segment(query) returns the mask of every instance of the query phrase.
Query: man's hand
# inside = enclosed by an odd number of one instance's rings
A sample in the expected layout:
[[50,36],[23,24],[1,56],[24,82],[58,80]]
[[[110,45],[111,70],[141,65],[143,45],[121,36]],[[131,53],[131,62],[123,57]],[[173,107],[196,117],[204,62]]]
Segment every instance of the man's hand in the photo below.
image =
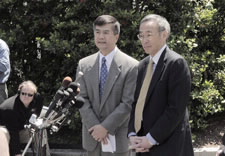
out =
[[135,145],[139,143],[140,143],[141,140],[137,138],[140,138],[136,136],[130,136],[129,139],[130,142],[129,149],[135,149]]
[[103,126],[99,124],[100,125],[96,125],[90,128],[89,131],[94,139],[99,142],[104,141],[102,142],[107,143],[106,139],[108,132],[108,130],[103,127]]
[[152,149],[152,145],[153,146],[147,138],[146,136],[139,137],[137,136],[132,137],[134,136],[130,137],[130,141],[131,145],[130,144],[130,149],[133,149],[137,152],[148,152],[151,147]]
[[101,142],[104,144],[108,144],[108,134],[104,139],[103,138]]

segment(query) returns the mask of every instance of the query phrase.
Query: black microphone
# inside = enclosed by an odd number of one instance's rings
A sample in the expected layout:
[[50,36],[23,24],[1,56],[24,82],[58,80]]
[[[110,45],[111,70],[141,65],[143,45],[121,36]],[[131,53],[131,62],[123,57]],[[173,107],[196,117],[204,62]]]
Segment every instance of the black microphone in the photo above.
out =
[[76,96],[75,101],[74,99],[69,101],[63,108],[61,112],[59,112],[61,113],[57,115],[57,117],[64,116],[63,120],[60,121],[62,122],[58,122],[54,124],[51,128],[50,132],[57,132],[63,124],[67,122],[68,124],[71,120],[70,119],[73,114],[73,112],[74,112],[72,108],[74,107],[78,108],[78,109],[82,107],[84,103],[84,98],[80,96]]
[[75,107],[79,109],[83,106],[85,101],[83,97],[79,96],[77,96],[75,104]]
[[68,90],[70,87],[73,91],[73,96],[76,96],[79,92],[79,88],[80,84],[75,82],[71,82],[68,87]]
[[66,107],[64,108],[69,108],[72,103],[75,103],[77,94],[79,93],[79,88],[78,90],[79,84],[75,82],[74,82],[70,83],[70,84],[66,90],[68,93],[69,95],[67,99],[68,100],[62,101],[62,108]]
[[62,112],[58,113],[57,117],[61,115],[62,114],[67,115],[71,113],[69,113],[73,107],[80,108],[82,107],[84,103],[84,98],[83,100],[80,96],[78,99],[77,95],[79,92],[79,84],[75,82],[72,82],[65,91],[66,92],[69,94],[65,100],[60,100],[62,101],[61,105],[60,109],[61,107],[61,111]]
[[60,99],[58,106],[60,106],[62,109],[65,105],[65,104],[69,102],[70,98],[70,93],[69,89],[70,91],[69,87],[68,89],[63,91],[63,96],[64,94],[63,98]]
[[49,120],[52,120],[57,118],[62,115],[63,112],[62,111],[67,103],[69,103],[70,94],[68,90],[69,88],[68,89],[63,91],[63,95],[56,104],[56,106],[54,110],[53,108],[54,112],[54,116],[53,114],[50,118],[49,116]]
[[62,82],[62,86],[59,88],[50,104],[50,105],[46,113],[45,114],[44,126],[46,127],[50,125],[51,125],[52,129],[54,129],[60,126],[72,116],[73,109],[74,107],[79,108],[81,108],[82,107],[84,103],[84,99],[81,97],[77,96],[79,93],[80,92],[79,88],[80,84],[76,82],[72,82],[72,79],[68,76],[64,78]]
[[64,95],[64,91],[69,85],[72,81],[72,78],[68,76],[67,76],[63,79],[62,83],[61,87],[60,87],[54,96],[52,101],[50,103],[48,110],[45,115],[45,117],[48,117],[51,111],[56,109],[57,103],[59,103],[60,99],[61,99],[63,98],[65,94]]
[[51,111],[55,109],[57,104],[59,101],[64,95],[63,91],[62,90],[58,90],[53,98],[53,99],[50,103],[49,107],[45,115],[45,118],[49,116],[47,115],[49,115]]

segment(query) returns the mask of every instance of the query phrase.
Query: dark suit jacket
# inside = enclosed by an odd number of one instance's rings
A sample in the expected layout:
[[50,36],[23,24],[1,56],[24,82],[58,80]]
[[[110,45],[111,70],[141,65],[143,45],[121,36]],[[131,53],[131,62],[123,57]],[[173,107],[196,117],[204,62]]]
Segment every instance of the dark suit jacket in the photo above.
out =
[[[191,139],[191,135],[188,118],[187,106],[189,99],[190,90],[191,86],[191,78],[189,68],[184,58],[167,47],[161,55],[157,65],[155,69],[149,89],[147,95],[143,115],[142,127],[138,134],[140,136],[145,136],[149,131],[152,136],[159,144],[154,146],[150,150],[150,152],[141,155],[152,156],[193,156],[193,149]],[[134,120],[135,108],[136,104],[140,91],[149,61],[149,56],[140,61],[136,88],[135,95],[135,102],[134,100],[129,127],[129,132],[135,132],[134,125]]]

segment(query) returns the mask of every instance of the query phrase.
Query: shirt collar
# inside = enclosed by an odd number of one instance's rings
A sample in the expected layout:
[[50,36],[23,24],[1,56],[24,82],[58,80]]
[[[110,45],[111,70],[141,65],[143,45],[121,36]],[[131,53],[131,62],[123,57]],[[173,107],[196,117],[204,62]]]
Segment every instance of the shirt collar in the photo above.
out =
[[167,46],[166,43],[156,54],[156,55],[152,57],[151,55],[150,58],[151,60],[152,58],[155,65],[158,63],[160,57],[164,50]]
[[109,69],[111,65],[113,59],[116,53],[118,48],[117,49],[117,45],[112,52],[111,52],[107,55],[106,56],[102,55],[102,54],[99,50],[99,57],[100,55],[99,60],[100,69],[101,67],[102,62],[101,62],[103,57],[105,57],[106,61],[106,63],[108,71],[109,71]]

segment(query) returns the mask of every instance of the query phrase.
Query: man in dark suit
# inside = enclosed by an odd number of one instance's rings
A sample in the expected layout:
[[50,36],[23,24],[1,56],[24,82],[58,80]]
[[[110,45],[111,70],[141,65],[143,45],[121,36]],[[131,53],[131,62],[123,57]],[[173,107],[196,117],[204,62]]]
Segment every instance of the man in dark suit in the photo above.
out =
[[128,135],[130,139],[130,148],[136,151],[138,156],[194,156],[191,138],[191,134],[188,116],[187,106],[189,99],[191,84],[191,78],[189,68],[187,63],[183,57],[175,52],[169,49],[167,42],[170,32],[170,25],[164,17],[154,14],[150,14],[143,18],[140,25],[138,38],[139,38],[145,51],[149,56],[140,61],[138,71],[137,84],[135,94],[135,99],[130,119]]
[[[95,43],[99,50],[98,52],[84,58],[80,60],[77,70],[77,79],[76,81],[80,83],[80,95],[86,100],[80,111],[82,119],[82,126],[83,148],[87,150],[88,156],[128,156],[129,152],[128,145],[129,139],[127,138],[128,124],[133,101],[134,99],[134,93],[137,75],[137,69],[138,61],[124,53],[116,46],[116,44],[119,38],[120,28],[119,22],[113,17],[109,15],[101,15],[95,20],[93,26]],[[116,147],[114,153],[108,152],[101,147],[110,142],[108,139],[109,136],[115,137]]]

